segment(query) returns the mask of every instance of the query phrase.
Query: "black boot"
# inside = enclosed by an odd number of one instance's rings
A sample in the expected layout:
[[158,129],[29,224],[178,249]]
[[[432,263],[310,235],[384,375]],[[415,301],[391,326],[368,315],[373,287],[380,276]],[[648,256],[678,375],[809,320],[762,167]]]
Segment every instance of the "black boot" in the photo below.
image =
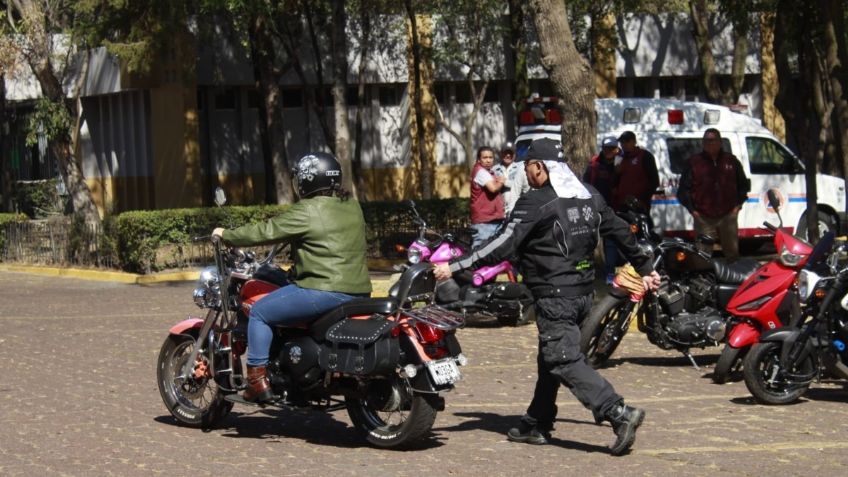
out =
[[606,413],[606,419],[612,424],[616,437],[616,441],[610,448],[612,454],[618,456],[627,453],[635,441],[636,431],[643,421],[645,416],[644,410],[627,406],[622,402],[617,404]]
[[549,433],[541,431],[536,427],[538,426],[528,424],[522,421],[517,428],[512,428],[508,431],[507,436],[509,441],[527,443],[537,445],[544,445],[548,443]]

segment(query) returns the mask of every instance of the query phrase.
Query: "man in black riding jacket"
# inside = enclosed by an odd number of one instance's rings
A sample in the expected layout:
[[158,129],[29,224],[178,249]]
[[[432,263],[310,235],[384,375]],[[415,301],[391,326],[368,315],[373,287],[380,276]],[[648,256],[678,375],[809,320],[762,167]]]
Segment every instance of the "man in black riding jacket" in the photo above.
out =
[[595,189],[579,181],[563,161],[561,148],[557,142],[549,139],[539,139],[532,142],[525,158],[525,172],[532,189],[520,197],[506,224],[499,233],[468,254],[436,267],[435,276],[442,281],[460,270],[498,263],[517,254],[525,283],[534,294],[539,337],[538,376],[533,399],[518,427],[508,430],[508,440],[536,444],[547,444],[557,411],[555,402],[560,382],[568,387],[582,404],[593,411],[596,422],[611,421],[616,437],[610,453],[618,456],[627,452],[634,442],[636,431],[644,419],[645,411],[625,405],[623,399],[604,378],[587,363],[580,349],[580,322],[589,314],[593,299],[594,266],[593,253],[601,236],[613,239],[642,277],[645,288],[654,289],[659,285],[659,275],[652,270],[651,257],[640,249],[626,222],[618,218]]

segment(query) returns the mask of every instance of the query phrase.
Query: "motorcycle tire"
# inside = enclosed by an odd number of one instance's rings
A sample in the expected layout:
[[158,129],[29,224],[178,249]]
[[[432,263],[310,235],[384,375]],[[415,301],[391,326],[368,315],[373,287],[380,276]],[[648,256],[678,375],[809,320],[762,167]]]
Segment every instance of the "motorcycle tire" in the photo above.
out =
[[[769,378],[779,365],[781,347],[779,343],[769,342],[763,342],[753,346],[744,360],[743,373],[746,386],[757,401],[764,404],[775,405],[782,405],[792,403],[801,397],[809,389],[809,384],[794,384],[783,381],[779,382],[769,382]],[[798,368],[792,371],[797,373],[806,374],[812,373],[814,369],[814,364],[811,357],[807,357]]]
[[[580,347],[588,362],[593,368],[599,368],[607,361],[620,344],[627,330],[622,330],[622,325],[627,316],[623,314],[623,309],[631,303],[628,297],[619,297],[608,295],[593,307],[589,316],[585,318],[580,327],[581,331],[581,338]],[[633,307],[630,312],[634,312],[636,307]]]
[[437,410],[424,395],[412,391],[407,382],[396,378],[383,380],[375,380],[370,383],[365,397],[346,397],[345,402],[348,414],[355,428],[370,444],[380,448],[406,448],[415,444],[430,431],[437,415]]
[[741,365],[744,355],[748,348],[736,348],[726,344],[723,349],[713,371],[712,378],[713,382],[717,384],[723,384],[727,382],[733,372],[737,370]]
[[208,429],[225,417],[233,407],[233,403],[224,400],[224,394],[220,392],[214,380],[210,378],[205,378],[199,381],[193,379],[180,382],[179,376],[182,368],[192,351],[195,341],[193,337],[186,335],[169,335],[163,344],[157,362],[157,380],[161,397],[169,411],[179,423],[192,427]]
[[523,326],[535,321],[535,307],[531,301],[529,304],[523,304],[522,311],[519,317],[497,315],[497,320],[500,325],[505,326],[513,326],[511,327]]

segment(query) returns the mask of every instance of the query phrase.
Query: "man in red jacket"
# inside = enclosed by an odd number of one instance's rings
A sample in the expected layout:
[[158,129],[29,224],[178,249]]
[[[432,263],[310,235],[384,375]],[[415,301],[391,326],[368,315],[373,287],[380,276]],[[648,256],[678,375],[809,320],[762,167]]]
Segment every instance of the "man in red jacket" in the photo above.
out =
[[[703,138],[703,151],[690,157],[682,174],[677,192],[678,200],[693,216],[696,233],[719,238],[724,255],[730,263],[739,257],[738,244],[738,214],[751,187],[740,162],[736,157],[722,149],[720,131],[711,127],[705,131]],[[711,246],[700,245],[703,251],[711,252]]]
[[477,150],[477,160],[472,170],[471,177],[470,208],[472,236],[472,248],[475,248],[495,234],[505,218],[504,201],[501,191],[506,180],[504,176],[498,175],[493,171],[494,161],[494,151],[491,147],[483,146]]
[[658,172],[654,156],[648,151],[638,146],[635,133],[631,131],[626,131],[619,136],[618,141],[622,149],[621,160],[616,167],[617,186],[614,190],[611,205],[615,211],[623,210],[629,197],[633,197],[638,200],[645,212],[650,213],[652,197],[659,184]]

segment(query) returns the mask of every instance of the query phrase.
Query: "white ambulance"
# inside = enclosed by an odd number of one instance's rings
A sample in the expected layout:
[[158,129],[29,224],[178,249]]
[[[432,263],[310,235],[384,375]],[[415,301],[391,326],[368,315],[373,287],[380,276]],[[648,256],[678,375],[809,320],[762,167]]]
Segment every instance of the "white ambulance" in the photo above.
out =
[[[637,138],[637,144],[652,153],[656,159],[660,182],[659,189],[653,198],[651,214],[656,226],[666,235],[694,237],[692,217],[678,201],[676,195],[680,175],[687,158],[701,150],[701,140],[706,129],[715,128],[721,132],[723,149],[739,159],[752,185],[748,198],[739,215],[739,238],[753,238],[771,236],[762,226],[763,221],[777,222],[777,216],[768,205],[766,191],[777,188],[781,202],[781,213],[786,227],[797,229],[801,237],[806,235],[806,187],[803,162],[756,119],[725,107],[706,103],[644,98],[595,99],[595,107],[598,115],[597,144],[606,136],[618,136],[625,131],[633,131]],[[560,117],[555,98],[533,96],[528,102],[528,108],[520,113],[516,152],[519,158],[525,153],[533,139],[544,137],[560,140]],[[845,180],[840,178],[817,173],[818,212],[820,233],[829,230],[840,231],[845,228]],[[584,171],[575,171],[580,177]]]

